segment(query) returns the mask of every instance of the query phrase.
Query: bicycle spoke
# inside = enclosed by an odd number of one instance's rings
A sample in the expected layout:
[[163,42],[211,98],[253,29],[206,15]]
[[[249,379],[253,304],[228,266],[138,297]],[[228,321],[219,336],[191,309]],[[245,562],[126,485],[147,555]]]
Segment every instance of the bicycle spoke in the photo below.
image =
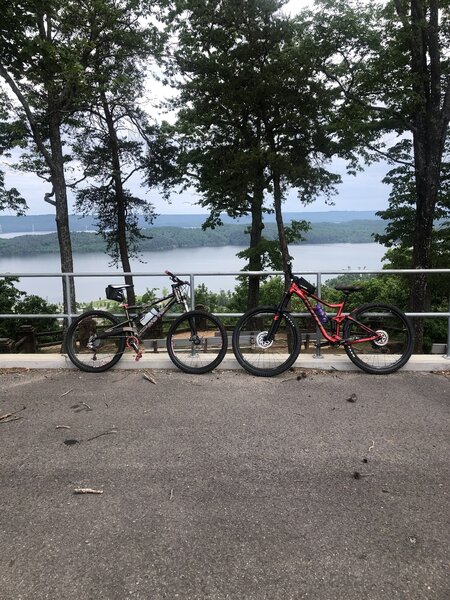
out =
[[[388,305],[378,304],[372,304],[360,308],[354,315],[356,323],[348,321],[344,330],[344,337],[353,341],[345,347],[347,355],[358,367],[369,373],[391,373],[402,367],[408,360],[412,352],[413,338],[411,326],[407,318],[397,309]],[[364,342],[356,342],[361,338],[367,337],[367,332],[358,324],[360,323],[378,333],[380,337],[376,340]]]
[[297,328],[291,318],[285,315],[281,316],[278,322],[278,328],[274,338],[268,341],[267,336],[276,315],[276,308],[257,308],[246,313],[239,321],[233,333],[233,350],[238,361],[249,373],[260,376],[271,376],[279,374],[287,370],[295,361],[298,355],[300,346],[300,335]]
[[200,311],[193,311],[182,315],[172,326],[167,337],[167,347],[170,358],[178,368],[186,372],[196,374],[206,373],[217,367],[225,355],[227,348],[227,334],[221,322],[213,315]]
[[115,337],[99,338],[97,336],[113,326],[117,323],[117,319],[112,315],[106,312],[100,311],[90,311],[77,319],[73,322],[68,331],[66,340],[68,356],[76,366],[82,370],[90,372],[96,372],[104,371],[112,367],[121,358],[125,345],[125,339],[119,336]]

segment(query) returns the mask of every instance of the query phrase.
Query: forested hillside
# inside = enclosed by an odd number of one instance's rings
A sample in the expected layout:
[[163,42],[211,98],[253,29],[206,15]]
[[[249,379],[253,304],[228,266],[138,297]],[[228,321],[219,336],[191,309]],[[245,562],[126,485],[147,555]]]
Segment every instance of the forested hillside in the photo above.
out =
[[[56,230],[55,215],[51,214],[13,216],[15,215],[0,214],[0,233],[52,232]],[[373,211],[345,211],[333,210],[318,212],[286,212],[284,216],[286,224],[292,220],[300,220],[304,219],[313,223],[339,223],[357,220],[380,220]],[[209,216],[205,214],[162,214],[155,217],[151,228],[156,227],[201,227]],[[70,231],[92,231],[96,230],[95,218],[91,216],[85,216],[77,214],[70,214],[69,219]],[[247,224],[251,222],[251,215],[235,219],[223,214],[221,218],[224,224]],[[275,223],[275,217],[272,213],[264,216],[264,223]],[[144,228],[149,227],[141,214],[138,218],[139,227]]]
[[[199,228],[155,227],[142,231],[145,236],[140,245],[142,251],[161,251],[176,248],[189,248],[211,246],[224,246],[229,245],[245,247],[248,243],[248,236],[245,225],[224,225],[213,230],[209,229],[205,231]],[[382,233],[385,226],[384,222],[372,220],[360,220],[341,223],[315,223],[309,232],[305,234],[305,242],[317,244],[322,243],[362,243],[373,242],[373,233]],[[0,239],[0,256],[5,257],[32,254],[58,253],[57,235],[53,233],[44,235],[28,235],[7,239]],[[98,234],[85,232],[72,232],[73,252],[80,253],[105,252],[105,244],[103,240]],[[264,235],[270,239],[275,239],[277,235],[275,224],[268,223],[264,230]]]

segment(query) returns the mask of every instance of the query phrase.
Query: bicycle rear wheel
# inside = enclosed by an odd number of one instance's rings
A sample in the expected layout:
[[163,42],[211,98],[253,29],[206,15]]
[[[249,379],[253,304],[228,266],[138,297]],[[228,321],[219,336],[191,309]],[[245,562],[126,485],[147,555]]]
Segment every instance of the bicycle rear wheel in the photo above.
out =
[[392,373],[404,366],[411,356],[413,348],[413,330],[408,318],[396,307],[386,304],[373,303],[364,305],[352,313],[353,318],[360,323],[381,334],[381,338],[375,341],[358,343],[357,338],[366,338],[367,334],[358,323],[347,320],[343,329],[344,339],[353,340],[343,346],[351,361],[365,372],[375,374],[387,374]]
[[202,374],[211,371],[221,363],[227,351],[228,342],[226,330],[220,320],[212,314],[202,311],[190,311],[180,316],[170,327],[167,337],[167,351],[173,363],[181,370],[190,374]]
[[103,372],[109,369],[119,361],[125,349],[125,336],[118,334],[113,337],[98,339],[95,334],[105,331],[119,322],[116,317],[108,312],[93,310],[83,314],[72,322],[67,332],[66,339],[66,347],[68,355],[73,364],[81,370],[87,372]]
[[288,369],[295,363],[300,350],[301,336],[296,324],[288,313],[281,314],[278,323],[278,329],[274,339],[268,343],[265,338],[277,314],[277,309],[273,307],[257,307],[244,314],[239,320],[234,330],[232,340],[234,353],[241,366],[250,373],[257,376],[274,376],[282,373]]

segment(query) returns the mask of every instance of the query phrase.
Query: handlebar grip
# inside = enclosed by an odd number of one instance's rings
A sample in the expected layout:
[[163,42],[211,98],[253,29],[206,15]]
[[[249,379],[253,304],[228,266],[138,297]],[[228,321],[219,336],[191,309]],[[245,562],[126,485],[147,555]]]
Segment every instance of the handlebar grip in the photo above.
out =
[[165,274],[169,276],[171,279],[175,280],[176,278],[177,277],[168,270],[165,270]]

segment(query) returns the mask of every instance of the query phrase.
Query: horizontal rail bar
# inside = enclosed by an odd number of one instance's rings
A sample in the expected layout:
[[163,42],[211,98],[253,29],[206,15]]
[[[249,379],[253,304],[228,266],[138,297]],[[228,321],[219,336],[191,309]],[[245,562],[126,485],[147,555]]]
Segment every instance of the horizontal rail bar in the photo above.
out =
[[[151,271],[145,272],[120,272],[101,271],[97,272],[74,272],[56,273],[52,272],[0,273],[0,278],[8,277],[19,278],[63,278],[67,282],[69,278],[89,278],[96,277],[119,278],[123,279],[125,275],[138,278],[147,277],[163,277],[164,273]],[[450,269],[375,269],[371,270],[349,269],[312,271],[304,270],[296,271],[302,275],[316,278],[318,294],[320,296],[323,275],[376,274],[387,275],[392,274],[405,275],[422,273],[429,274],[450,274]],[[211,276],[230,277],[242,277],[259,276],[264,277],[285,275],[283,271],[234,271],[230,272],[214,271],[192,273],[192,272],[177,272],[177,276],[189,278],[191,289],[191,303],[193,309],[195,294],[195,277],[207,277]],[[69,298],[67,298],[68,313],[42,314],[0,314],[0,318],[7,319],[18,319],[22,318],[33,319],[66,319],[70,320],[78,314],[73,313]],[[450,359],[450,311],[448,312],[425,312],[421,313],[413,312],[405,313],[409,318],[448,318],[448,332],[447,355]],[[214,313],[221,317],[238,318],[243,313]],[[295,317],[310,317],[309,313],[293,313]],[[177,314],[166,315],[170,317],[179,315]],[[320,346],[317,354],[320,356]],[[329,313],[331,317],[333,313]]]
[[[89,277],[115,277],[123,278],[124,276],[141,277],[149,276],[154,277],[164,277],[165,273],[151,271],[147,272],[121,272],[102,271],[98,272],[66,272],[62,273],[48,272],[0,273],[0,277]],[[338,275],[347,274],[413,274],[424,273],[435,274],[439,273],[443,274],[450,273],[450,268],[448,269],[392,269],[356,270],[342,269],[343,270],[310,271],[302,270],[297,272],[302,275],[323,275],[334,274]],[[177,276],[193,277],[220,276],[261,276],[284,275],[284,271],[234,271],[230,272],[216,271],[199,271],[194,273],[186,272],[176,272]]]

